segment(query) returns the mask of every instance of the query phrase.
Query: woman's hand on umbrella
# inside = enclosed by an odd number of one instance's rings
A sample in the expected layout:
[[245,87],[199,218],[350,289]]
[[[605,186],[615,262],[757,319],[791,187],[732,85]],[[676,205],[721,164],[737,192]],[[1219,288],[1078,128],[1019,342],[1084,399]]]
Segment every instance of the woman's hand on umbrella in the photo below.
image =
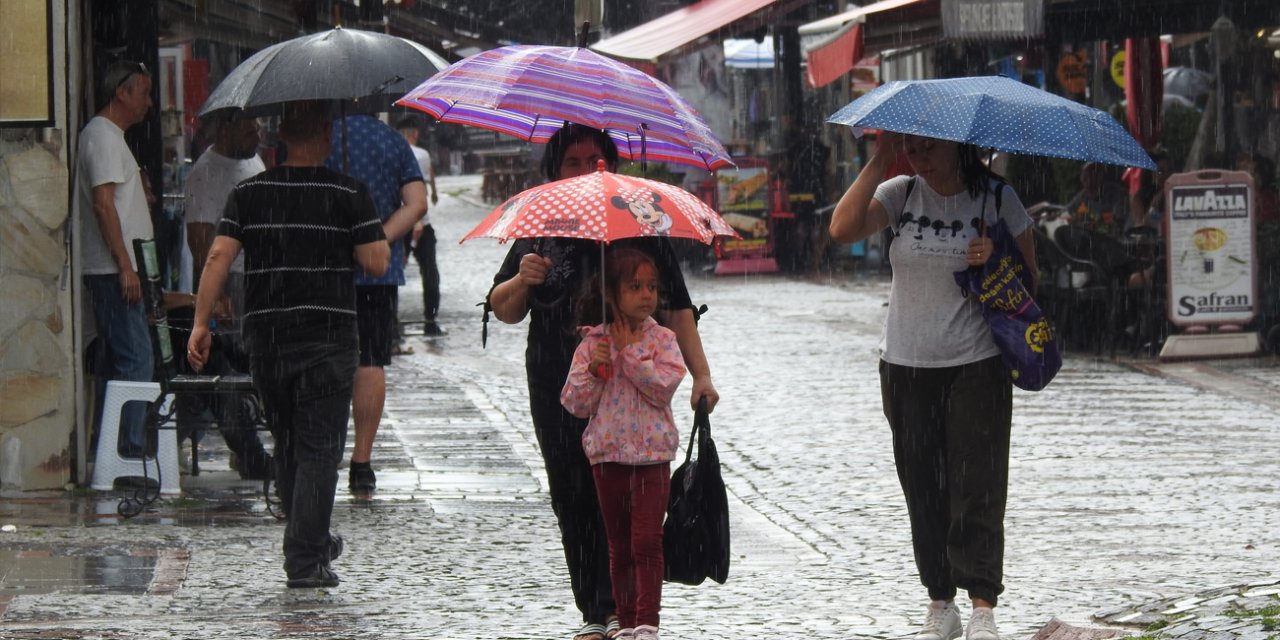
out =
[[531,253],[525,255],[521,260],[519,267],[518,276],[522,284],[528,287],[538,286],[544,283],[549,269],[552,263],[550,259]]
[[993,249],[993,241],[988,237],[985,236],[971,240],[966,253],[966,262],[972,266],[980,266],[986,263],[990,259]]
[[898,153],[903,150],[903,142],[905,138],[904,134],[892,131],[882,130],[877,138],[876,153],[889,153],[891,159],[896,157]]

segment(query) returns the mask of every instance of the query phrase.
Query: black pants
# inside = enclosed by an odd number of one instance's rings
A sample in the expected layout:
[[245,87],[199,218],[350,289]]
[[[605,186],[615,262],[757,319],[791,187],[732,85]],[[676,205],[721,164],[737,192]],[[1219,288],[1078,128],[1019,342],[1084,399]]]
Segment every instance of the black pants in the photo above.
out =
[[327,561],[331,517],[338,478],[338,468],[343,456],[357,359],[356,347],[354,341],[345,347],[326,343],[276,346],[269,355],[251,355],[251,372],[261,397],[275,443],[277,490],[288,519],[283,544],[285,573],[293,578]]
[[912,368],[881,362],[880,371],[884,412],[892,429],[895,463],[909,512],[916,565],[931,599],[950,600],[961,587],[972,597],[995,603],[1001,591],[1004,537],[1003,523],[1007,493],[1012,390],[999,356],[966,365],[943,368]]
[[436,248],[437,240],[433,227],[429,224],[424,226],[423,231],[413,249],[413,254],[418,266],[423,285],[424,307],[424,315],[427,322],[435,322],[440,306],[440,277],[436,257]]
[[559,526],[576,605],[587,622],[604,623],[607,616],[615,612],[609,569],[608,545],[590,465],[582,449],[581,438],[588,422],[567,412],[560,403],[559,396],[565,375],[531,374],[529,382],[532,419],[548,477],[551,501]]

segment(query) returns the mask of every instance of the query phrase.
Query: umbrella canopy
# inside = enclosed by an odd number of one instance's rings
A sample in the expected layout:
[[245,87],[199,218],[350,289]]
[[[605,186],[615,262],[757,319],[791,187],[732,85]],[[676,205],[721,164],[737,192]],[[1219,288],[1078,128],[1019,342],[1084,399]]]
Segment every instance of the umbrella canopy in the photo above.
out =
[[615,141],[623,158],[682,163],[712,170],[733,165],[725,148],[715,137],[698,113],[668,85],[634,68],[579,47],[517,45],[493,49],[458,62],[420,85],[395,103],[427,112],[441,121],[474,126],[513,135],[535,143],[545,143],[569,121],[607,131]]
[[875,128],[908,134],[968,143],[1013,154],[1028,154],[1156,169],[1156,165],[1123,126],[1106,113],[1004,77],[991,76],[951,79],[889,82],[846,105],[829,118],[827,122],[860,128]]
[[1179,67],[1167,67],[1162,73],[1164,90],[1166,94],[1173,94],[1194,100],[1194,99],[1209,93],[1214,89],[1214,75],[1208,72],[1189,67]]
[[283,102],[303,100],[328,100],[347,104],[350,112],[369,112],[386,108],[395,97],[449,65],[442,57],[423,46],[406,39],[380,33],[351,29],[334,29],[275,44],[258,52],[237,66],[214,90],[199,111],[201,117],[222,109],[241,109],[244,116],[264,115],[275,112]]
[[709,245],[716,236],[738,237],[736,232],[712,209],[688,191],[666,183],[607,172],[602,161],[596,172],[535,187],[516,195],[498,207],[461,240],[484,237],[506,241],[511,239],[556,237],[588,239],[605,243],[625,238],[655,236],[690,238]]

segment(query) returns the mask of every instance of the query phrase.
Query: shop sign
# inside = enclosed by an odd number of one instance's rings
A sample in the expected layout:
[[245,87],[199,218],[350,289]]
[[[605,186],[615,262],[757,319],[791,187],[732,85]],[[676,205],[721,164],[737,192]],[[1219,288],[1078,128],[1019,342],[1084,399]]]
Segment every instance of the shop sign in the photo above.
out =
[[770,170],[766,160],[759,158],[735,158],[736,168],[719,170],[716,174],[719,211],[722,217],[741,236],[736,239],[718,239],[716,274],[777,271],[770,220]]
[[1168,315],[1170,322],[1179,325],[1245,324],[1254,318],[1256,307],[1256,279],[1251,201],[1253,189],[1251,176],[1246,172],[1201,171],[1170,176],[1167,184],[1168,224],[1166,243],[1169,290]]
[[1111,78],[1118,87],[1124,88],[1126,75],[1125,70],[1127,55],[1123,49],[1114,54],[1111,60],[1109,69]]
[[987,38],[1038,37],[1044,34],[1044,0],[942,0],[942,22],[945,35],[950,38]]

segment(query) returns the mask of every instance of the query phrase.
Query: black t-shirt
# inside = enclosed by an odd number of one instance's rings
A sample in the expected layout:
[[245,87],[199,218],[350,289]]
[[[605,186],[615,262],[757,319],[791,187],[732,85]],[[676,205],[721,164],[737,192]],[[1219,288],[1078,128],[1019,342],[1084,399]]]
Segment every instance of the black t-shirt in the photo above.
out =
[[353,277],[355,246],[386,239],[368,191],[360,182],[322,167],[277,167],[241,182],[232,192],[218,226],[218,233],[240,241],[245,255],[245,279],[246,297],[243,327],[245,343],[252,354],[265,354],[275,344],[316,342],[355,345],[356,319]]
[[[526,366],[531,387],[540,386],[553,387],[557,395],[564,383],[579,339],[576,330],[575,305],[583,286],[600,270],[600,245],[594,241],[573,239],[546,238],[516,240],[494,279],[494,287],[516,276],[522,256],[535,251],[553,261],[543,285],[533,288],[530,293],[530,326],[526,356]],[[668,239],[650,237],[621,240],[610,244],[606,251],[614,247],[640,249],[653,258],[659,273],[659,288],[662,295],[661,309],[676,310],[693,308],[678,261]]]

